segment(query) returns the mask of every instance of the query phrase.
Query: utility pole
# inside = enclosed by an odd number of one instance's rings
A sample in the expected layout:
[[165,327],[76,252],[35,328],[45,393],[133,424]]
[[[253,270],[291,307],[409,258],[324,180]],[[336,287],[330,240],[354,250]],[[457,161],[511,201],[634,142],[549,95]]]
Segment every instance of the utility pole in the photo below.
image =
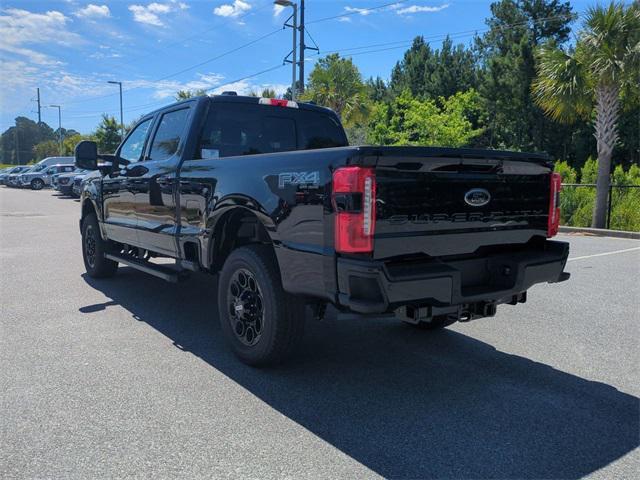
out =
[[123,107],[122,86],[122,82],[118,81],[108,81],[109,84],[115,84],[119,85],[120,105],[120,115],[121,137],[121,142],[124,138],[124,132],[123,111]]
[[[293,36],[292,52],[291,53],[292,73],[291,98],[294,102],[296,99],[296,73],[298,64],[297,59],[297,37],[298,25],[297,21],[298,13],[298,7],[296,3],[289,0],[275,0],[274,4],[285,7],[292,7],[293,13],[291,17],[285,22],[285,26],[292,28]],[[292,24],[286,23],[290,20],[292,20]],[[286,57],[284,62],[287,62]]]
[[37,91],[37,99],[38,117],[38,124],[42,123],[41,122],[41,109],[40,90],[38,86]]
[[61,123],[61,106],[59,105],[49,105],[50,108],[57,108],[58,110],[59,124],[59,155],[62,156],[63,152],[62,128]]
[[301,95],[304,91],[305,85],[304,86],[305,80],[304,68],[305,58],[305,49],[306,51],[305,42],[305,0],[300,0],[300,21],[299,32],[300,36],[299,59],[299,73],[298,77],[299,81],[299,92]]

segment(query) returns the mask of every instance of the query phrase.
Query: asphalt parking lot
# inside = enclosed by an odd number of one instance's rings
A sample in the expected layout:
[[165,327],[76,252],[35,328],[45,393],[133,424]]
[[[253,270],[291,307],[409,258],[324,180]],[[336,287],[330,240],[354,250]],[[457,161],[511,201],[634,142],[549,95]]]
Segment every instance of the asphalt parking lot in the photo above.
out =
[[217,322],[214,278],[199,274],[176,286],[122,266],[115,279],[96,281],[84,276],[78,227],[79,203],[46,191],[0,189],[0,478],[226,477],[231,478],[371,478],[637,478],[640,471],[639,431],[640,391],[639,357],[640,241],[578,236],[559,236],[571,243],[570,280],[562,284],[535,286],[526,305],[501,307],[496,317],[454,326],[442,332],[419,332],[390,320],[330,315],[325,322],[308,321],[304,345],[290,363],[275,370],[254,370],[239,363],[224,346]]

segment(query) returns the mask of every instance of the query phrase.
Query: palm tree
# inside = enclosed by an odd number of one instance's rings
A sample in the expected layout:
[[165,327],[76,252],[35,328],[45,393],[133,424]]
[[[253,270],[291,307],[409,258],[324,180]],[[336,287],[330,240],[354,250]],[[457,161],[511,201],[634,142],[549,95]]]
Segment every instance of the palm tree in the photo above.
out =
[[538,52],[537,77],[533,85],[534,100],[550,117],[563,122],[572,122],[577,117],[594,117],[594,134],[597,143],[598,167],[596,201],[592,219],[592,226],[598,228],[605,227],[612,152],[618,138],[617,128],[621,95],[628,89],[638,89],[640,84],[640,4],[636,1],[629,6],[616,2],[611,2],[608,7],[598,6],[589,9],[583,27],[573,48],[565,51],[552,44],[544,45]]

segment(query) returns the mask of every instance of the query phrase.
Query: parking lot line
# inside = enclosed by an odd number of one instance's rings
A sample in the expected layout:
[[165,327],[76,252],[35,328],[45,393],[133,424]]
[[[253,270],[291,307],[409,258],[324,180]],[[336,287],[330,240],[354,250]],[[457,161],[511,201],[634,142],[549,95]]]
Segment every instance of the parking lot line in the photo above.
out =
[[569,258],[568,261],[572,261],[586,259],[596,257],[605,256],[634,251],[640,250],[640,247],[635,247],[631,248],[625,249],[609,252],[607,252],[589,255],[576,257],[573,258]]

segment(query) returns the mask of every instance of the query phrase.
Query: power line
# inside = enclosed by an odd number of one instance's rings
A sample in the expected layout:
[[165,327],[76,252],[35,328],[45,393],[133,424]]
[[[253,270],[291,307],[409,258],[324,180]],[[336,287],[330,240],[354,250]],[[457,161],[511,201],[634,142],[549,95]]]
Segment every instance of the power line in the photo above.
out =
[[359,9],[342,14],[331,16],[325,17],[318,19],[306,22],[307,25],[326,21],[341,18],[348,17],[354,15],[361,15],[365,12],[372,12],[378,10],[395,5],[399,4],[399,1],[395,1],[380,5],[375,7],[365,8]]
[[[402,48],[409,47],[414,39],[366,45],[326,51],[322,53],[342,53],[357,50],[363,50],[349,55],[353,56],[374,53]],[[279,28],[247,43],[187,68],[152,81],[162,81],[216,60],[260,41],[283,30]],[[491,30],[489,28],[478,30],[471,30],[442,34],[422,36],[426,39],[448,38],[459,38],[474,35],[479,32]],[[248,79],[282,68],[284,65],[280,64],[220,85],[213,86],[205,90],[206,92]],[[126,111],[134,111],[165,103],[164,99],[159,101],[130,107]],[[575,18],[575,15],[570,14],[542,18],[535,21],[533,23],[568,17]],[[510,29],[531,23],[527,21],[498,27],[502,30]],[[88,118],[105,112],[86,112],[87,115],[71,116],[67,118]],[[340,17],[345,15],[326,17],[309,23],[314,23]],[[367,11],[383,8],[398,2],[394,2],[369,9],[362,9]],[[107,95],[102,97],[95,97],[91,99],[84,99],[81,101],[87,101],[114,95]],[[124,91],[130,91],[141,88],[141,85]],[[319,51],[311,57],[316,57],[320,55]],[[356,14],[360,12],[349,12],[348,15]],[[375,47],[386,47],[370,50],[366,50]],[[311,61],[302,58],[301,62]],[[77,102],[67,102],[67,104],[80,102]]]
[[[278,28],[258,38],[226,51],[220,54],[198,63],[190,66],[181,70],[150,81],[150,83],[163,81],[199,67],[212,62],[255,44],[273,35],[282,31],[282,29]],[[92,97],[64,103],[66,105],[82,103],[99,99],[111,97],[117,95],[116,93]],[[138,86],[123,90],[124,93],[139,89],[145,87]]]
[[[220,22],[217,22],[216,24],[199,32],[182,38],[162,46],[150,49],[146,54],[138,55],[128,59],[127,61],[111,61],[107,60],[107,63],[110,63],[115,66],[119,67],[131,64],[140,60],[152,57],[159,53],[168,49],[182,44],[188,41],[202,36],[220,27]],[[258,12],[270,6],[268,3],[264,5],[249,11],[233,19],[235,23],[239,22],[245,18]],[[231,23],[227,20],[222,21],[222,23]],[[220,16],[215,18],[220,20]]]
[[171,74],[160,78],[153,81],[160,81],[168,79],[197,68],[206,64],[214,61],[236,52],[247,47],[259,42],[273,35],[282,31],[282,28],[278,28],[252,41],[218,55],[210,58],[204,61],[186,68],[177,72]]
[[[231,80],[223,84],[217,85],[204,90],[206,92],[213,90],[222,88],[229,85],[253,78],[272,71],[283,68],[284,64],[278,64],[263,70]],[[153,102],[139,105],[135,105],[127,108],[127,112],[142,110],[149,107],[168,103],[165,99],[164,99]],[[65,118],[88,118],[108,112],[101,111],[101,112],[95,111],[97,112],[86,112],[86,115],[68,116]]]

